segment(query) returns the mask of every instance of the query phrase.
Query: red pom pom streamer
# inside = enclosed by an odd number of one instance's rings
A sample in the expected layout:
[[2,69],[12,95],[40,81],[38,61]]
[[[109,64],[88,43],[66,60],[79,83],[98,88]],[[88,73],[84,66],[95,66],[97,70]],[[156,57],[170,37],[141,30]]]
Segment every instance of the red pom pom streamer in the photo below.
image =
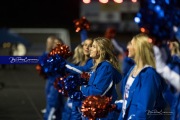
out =
[[66,97],[68,97],[68,91],[66,90],[65,89],[64,85],[65,87],[64,82],[64,78],[66,77],[57,77],[54,83],[54,86],[58,91],[60,93]]
[[84,97],[82,93],[80,92],[78,88],[82,85],[87,85],[89,78],[89,74],[84,72],[80,75],[76,74],[72,75],[74,74],[67,74],[66,76],[62,77],[57,77],[54,83],[54,86],[59,92],[60,93],[65,96],[65,97],[70,96],[71,99],[82,100]]
[[65,74],[65,67],[66,63],[65,59],[71,56],[72,54],[69,49],[69,45],[68,47],[67,45],[58,43],[56,47],[55,48],[51,50],[49,54],[43,54],[43,55],[39,57],[39,62],[37,66],[36,65],[36,70],[37,70],[39,74],[45,78],[47,78],[49,76],[54,76],[59,75],[64,76]]
[[[89,80],[90,76],[91,75],[87,72],[82,72],[81,76],[82,80],[83,78],[84,84],[87,84]],[[83,84],[82,83],[82,85],[83,85]]]
[[39,58],[39,61],[37,65],[36,64],[36,69],[40,76],[42,76],[45,80],[48,76],[44,70],[44,68],[47,63],[48,58],[49,58],[47,53],[42,54]]
[[72,54],[72,52],[70,52],[69,48],[70,47],[64,44],[60,44],[58,43],[56,47],[50,51],[52,52],[49,53],[49,57],[52,56],[57,55],[57,54],[66,59],[67,58],[71,56]]
[[47,76],[43,71],[42,67],[39,63],[37,66],[36,64],[36,69],[39,75],[43,77],[45,80],[47,77]]
[[82,29],[89,30],[90,30],[90,23],[85,17],[81,17],[83,18],[77,19],[73,21],[75,25],[75,29],[77,29],[74,31],[78,32],[82,30]]
[[91,120],[95,120],[97,118],[105,118],[108,114],[110,111],[114,110],[115,106],[116,105],[111,105],[112,97],[100,96],[101,95],[97,96],[89,96],[83,101],[82,105],[81,110],[83,114],[83,116],[89,118]]

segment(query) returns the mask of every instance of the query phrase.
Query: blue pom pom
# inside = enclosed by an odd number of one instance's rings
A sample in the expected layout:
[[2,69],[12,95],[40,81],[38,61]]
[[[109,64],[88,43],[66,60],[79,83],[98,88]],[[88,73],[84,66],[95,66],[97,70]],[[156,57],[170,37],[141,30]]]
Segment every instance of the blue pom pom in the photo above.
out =
[[146,30],[145,32],[154,37],[158,40],[167,40],[171,39],[175,37],[175,32],[173,32],[173,27],[175,26],[179,26],[180,24],[180,20],[179,22],[180,16],[180,10],[177,6],[177,1],[175,0],[156,1],[148,0],[141,3],[141,7],[135,18],[137,18],[140,20],[134,19],[137,21],[135,21],[139,26],[141,28],[145,28]]
[[59,55],[56,54],[56,55],[50,57],[45,61],[48,61],[43,63],[44,65],[44,72],[45,70],[48,75],[49,76],[58,76],[59,75],[64,76],[65,74],[65,68],[66,62],[64,58]]

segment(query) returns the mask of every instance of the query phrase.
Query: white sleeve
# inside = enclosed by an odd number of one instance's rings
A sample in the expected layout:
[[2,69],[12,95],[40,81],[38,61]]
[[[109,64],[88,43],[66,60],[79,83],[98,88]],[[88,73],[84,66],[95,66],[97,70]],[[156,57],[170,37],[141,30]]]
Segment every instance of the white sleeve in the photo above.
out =
[[180,92],[180,75],[172,70],[166,65],[164,60],[162,59],[162,55],[160,49],[156,46],[153,47],[155,55],[156,69],[159,74],[170,84],[178,91]]
[[111,40],[114,47],[121,53],[123,53],[124,52],[122,47],[120,47],[116,41],[114,40],[116,39],[113,39]]
[[81,73],[83,72],[78,69],[74,67],[67,64],[66,63],[65,67],[80,74],[83,74]]

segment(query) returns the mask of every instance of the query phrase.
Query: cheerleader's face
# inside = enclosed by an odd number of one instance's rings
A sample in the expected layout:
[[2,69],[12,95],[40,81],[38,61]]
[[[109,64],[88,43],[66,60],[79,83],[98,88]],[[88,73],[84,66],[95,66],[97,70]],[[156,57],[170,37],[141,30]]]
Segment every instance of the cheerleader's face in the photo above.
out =
[[88,56],[89,54],[90,56],[90,49],[92,45],[92,40],[88,40],[88,39],[84,41],[83,48],[83,53]]
[[169,42],[169,49],[172,50],[173,50],[173,43],[171,42]]
[[99,52],[98,51],[98,44],[94,41],[90,50],[90,57],[94,59],[98,59],[100,56]]
[[128,51],[128,57],[133,58],[135,57],[135,47],[134,49],[135,44],[133,38],[130,43],[129,43],[127,47]]

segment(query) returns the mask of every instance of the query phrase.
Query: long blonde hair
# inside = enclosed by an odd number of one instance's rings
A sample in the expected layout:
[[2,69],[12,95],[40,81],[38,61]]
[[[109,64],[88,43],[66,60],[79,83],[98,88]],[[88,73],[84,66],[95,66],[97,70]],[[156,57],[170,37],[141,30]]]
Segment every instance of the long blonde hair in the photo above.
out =
[[72,63],[76,64],[83,65],[82,61],[86,61],[84,60],[85,58],[84,57],[83,50],[83,46],[84,45],[80,44],[77,46],[76,47],[74,50],[74,54],[72,60],[73,60]]
[[180,50],[179,43],[176,41],[171,42],[170,43],[172,46],[171,51],[171,55],[175,55],[180,56]]
[[91,68],[95,69],[98,65],[100,62],[101,64],[101,62],[106,60],[112,64],[114,68],[115,68],[119,71],[120,71],[120,67],[119,63],[117,59],[113,53],[113,48],[112,44],[110,40],[104,37],[98,37],[96,38],[92,41],[97,43],[97,47],[99,48],[97,48],[100,54],[100,56],[96,62],[95,62],[93,67]]
[[84,66],[90,57],[90,55],[85,55],[84,52],[84,48],[83,47],[87,45],[86,42],[87,41],[91,41],[91,45],[90,46],[92,45],[93,39],[91,38],[87,38],[84,42],[80,44],[75,48],[74,53],[72,60],[74,61],[71,61],[75,64],[79,64],[79,66]]
[[136,54],[134,59],[137,65],[139,65],[139,61],[142,61],[143,66],[148,65],[149,65],[155,68],[155,61],[154,56],[153,45],[147,41],[149,40],[147,39],[151,39],[145,34],[141,33],[133,37],[133,39],[135,44],[134,48],[136,49]]

